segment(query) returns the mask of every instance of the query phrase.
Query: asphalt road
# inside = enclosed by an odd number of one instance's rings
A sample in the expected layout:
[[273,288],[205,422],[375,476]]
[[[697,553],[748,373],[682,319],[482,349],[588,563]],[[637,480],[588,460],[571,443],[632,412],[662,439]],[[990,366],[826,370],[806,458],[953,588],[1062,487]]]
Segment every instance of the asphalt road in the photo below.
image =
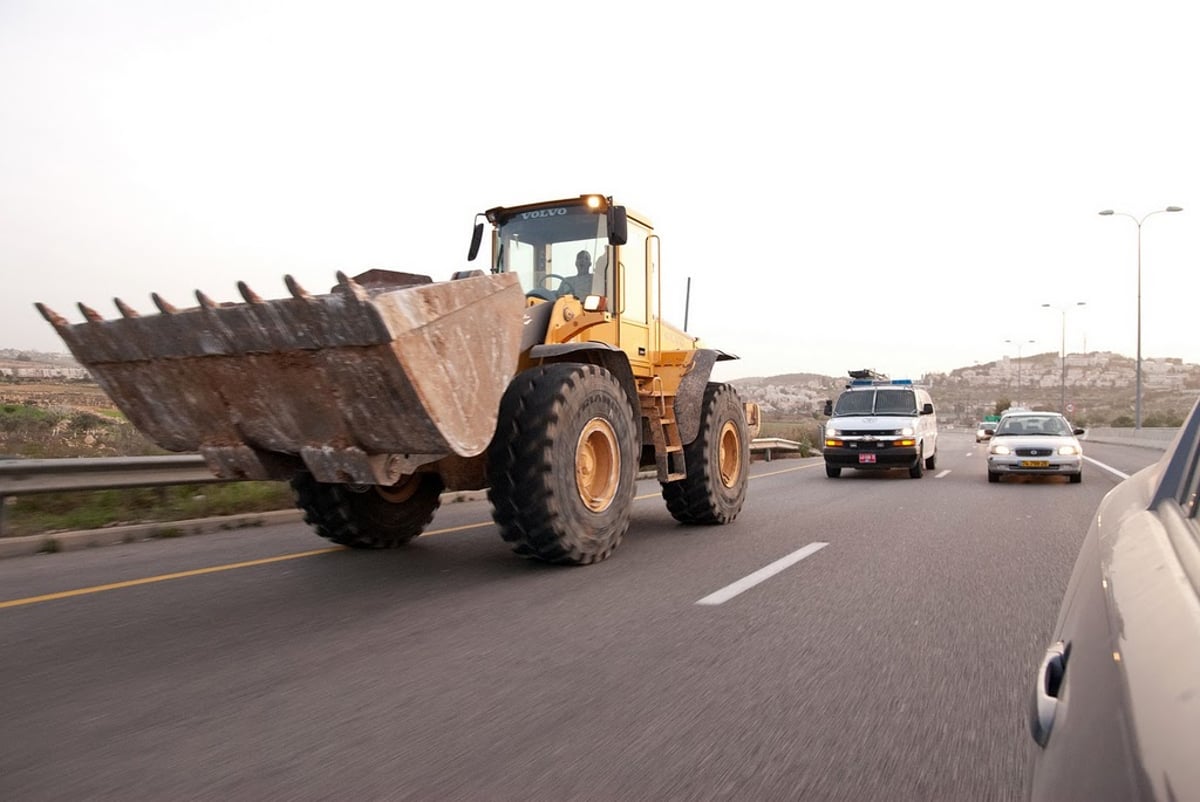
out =
[[[1080,486],[1055,478],[987,484],[981,446],[962,433],[943,433],[938,468],[916,482],[903,473],[825,476],[819,459],[756,463],[744,512],[731,527],[685,528],[670,519],[653,481],[641,482],[630,535],[609,561],[586,568],[549,567],[513,557],[492,526],[486,501],[443,506],[428,534],[401,551],[367,553],[330,548],[301,524],[4,560],[0,575],[0,799],[750,800],[1019,800],[1028,770],[1025,704],[1081,539],[1100,499],[1119,477],[1090,463]],[[1158,451],[1091,444],[1087,455],[1128,474],[1154,461]]]

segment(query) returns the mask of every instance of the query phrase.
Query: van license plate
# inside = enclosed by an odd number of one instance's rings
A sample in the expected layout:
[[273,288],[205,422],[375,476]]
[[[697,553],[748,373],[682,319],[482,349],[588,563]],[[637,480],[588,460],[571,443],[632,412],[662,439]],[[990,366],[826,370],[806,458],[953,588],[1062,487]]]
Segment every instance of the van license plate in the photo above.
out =
[[859,453],[859,464],[870,463],[876,463],[876,454],[872,453]]
[[1045,460],[1025,460],[1020,463],[1021,468],[1049,468],[1049,462]]

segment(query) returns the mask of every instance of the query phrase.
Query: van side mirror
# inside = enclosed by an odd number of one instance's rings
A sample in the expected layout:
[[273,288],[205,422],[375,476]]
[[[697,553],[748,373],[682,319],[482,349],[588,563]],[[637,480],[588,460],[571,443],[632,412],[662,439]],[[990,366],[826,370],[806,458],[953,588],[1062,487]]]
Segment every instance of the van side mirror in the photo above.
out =
[[932,403],[925,403],[922,408],[921,413],[923,415],[928,415],[934,413],[934,409]]
[[832,416],[833,412],[833,403],[831,399],[825,401],[823,411],[824,416]]
[[624,245],[628,242],[627,212],[625,206],[609,206],[607,213],[608,243],[615,246]]
[[472,261],[477,257],[482,240],[484,225],[481,220],[475,224],[467,258],[468,261]]

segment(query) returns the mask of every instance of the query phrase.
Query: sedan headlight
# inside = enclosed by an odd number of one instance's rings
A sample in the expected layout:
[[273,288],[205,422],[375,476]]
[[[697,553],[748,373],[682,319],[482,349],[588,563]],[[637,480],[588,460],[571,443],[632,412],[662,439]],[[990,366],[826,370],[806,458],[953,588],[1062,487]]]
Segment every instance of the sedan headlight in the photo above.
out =
[[1080,448],[1075,445],[1063,445],[1058,450],[1058,454],[1067,456],[1080,454],[1081,452]]
[[1011,450],[1008,446],[1001,444],[997,444],[990,447],[990,453],[994,455],[1007,455],[1011,454]]

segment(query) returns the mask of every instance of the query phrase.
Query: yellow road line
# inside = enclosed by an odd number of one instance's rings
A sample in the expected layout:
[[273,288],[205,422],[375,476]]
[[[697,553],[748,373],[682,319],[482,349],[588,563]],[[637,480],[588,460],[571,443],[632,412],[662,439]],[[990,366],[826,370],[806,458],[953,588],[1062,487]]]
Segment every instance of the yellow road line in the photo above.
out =
[[0,609],[22,606],[60,599],[103,592],[219,572],[279,562],[344,550],[344,546],[333,547],[230,564],[197,569],[71,590],[14,600],[0,601]]
[[[13,608],[51,601],[174,580],[298,559],[345,550],[343,546],[325,548],[259,559],[172,573],[24,598],[0,601],[0,609]],[[427,531],[420,536],[425,537],[491,526],[491,521]],[[750,477],[756,479],[814,467],[814,463]],[[659,497],[660,492],[635,497],[635,501]]]

